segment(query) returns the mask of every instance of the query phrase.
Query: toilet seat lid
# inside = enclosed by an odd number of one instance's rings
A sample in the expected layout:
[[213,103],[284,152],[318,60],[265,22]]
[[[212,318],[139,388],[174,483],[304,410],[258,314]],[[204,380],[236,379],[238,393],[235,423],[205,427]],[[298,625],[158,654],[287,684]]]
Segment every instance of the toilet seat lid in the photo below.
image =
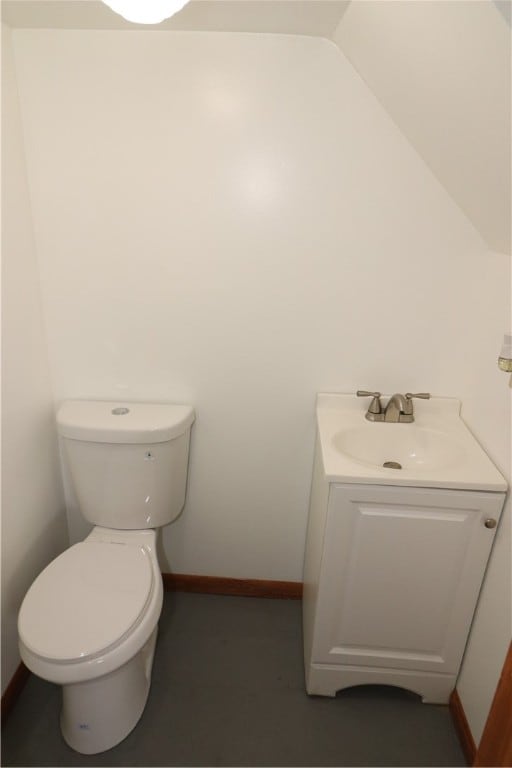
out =
[[62,662],[81,661],[101,654],[122,640],[144,613],[152,592],[153,571],[149,555],[143,547],[131,544],[95,542],[82,542],[71,547],[58,557],[39,575],[30,588],[22,604],[18,621],[20,639],[30,651],[44,658]]

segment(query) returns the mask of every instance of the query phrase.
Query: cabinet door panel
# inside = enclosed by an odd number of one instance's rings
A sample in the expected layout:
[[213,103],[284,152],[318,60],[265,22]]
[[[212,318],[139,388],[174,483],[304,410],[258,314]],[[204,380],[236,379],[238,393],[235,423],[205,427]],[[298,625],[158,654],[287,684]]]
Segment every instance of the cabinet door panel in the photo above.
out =
[[331,489],[317,613],[317,629],[313,654],[314,661],[322,663],[348,664],[452,672],[458,668],[494,533],[483,525],[487,516],[499,517],[503,495],[468,492],[400,488],[333,485]]

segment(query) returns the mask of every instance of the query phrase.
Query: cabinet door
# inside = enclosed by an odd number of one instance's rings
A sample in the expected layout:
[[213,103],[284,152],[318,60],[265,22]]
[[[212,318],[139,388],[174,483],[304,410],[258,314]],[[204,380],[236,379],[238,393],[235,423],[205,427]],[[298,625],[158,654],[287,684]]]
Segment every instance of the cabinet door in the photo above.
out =
[[484,525],[487,518],[498,520],[504,500],[503,494],[477,492],[332,484],[330,493],[317,607],[312,661],[317,663],[359,665],[454,673],[459,666],[495,532]]

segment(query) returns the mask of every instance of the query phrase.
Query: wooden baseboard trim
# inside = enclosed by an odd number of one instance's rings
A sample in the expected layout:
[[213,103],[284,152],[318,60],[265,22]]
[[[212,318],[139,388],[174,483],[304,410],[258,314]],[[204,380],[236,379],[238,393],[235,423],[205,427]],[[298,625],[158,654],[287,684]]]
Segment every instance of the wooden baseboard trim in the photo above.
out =
[[12,710],[16,701],[20,694],[30,674],[30,671],[21,661],[5,691],[1,698],[1,724],[3,726],[8,716]]
[[468,765],[472,766],[476,756],[477,748],[470,729],[460,698],[455,688],[450,695],[449,703],[449,707],[462,749],[466,758]]
[[302,598],[302,582],[297,582],[228,578],[181,574],[163,573],[162,577],[165,590],[236,596],[273,598],[280,599],[293,599],[298,600]]

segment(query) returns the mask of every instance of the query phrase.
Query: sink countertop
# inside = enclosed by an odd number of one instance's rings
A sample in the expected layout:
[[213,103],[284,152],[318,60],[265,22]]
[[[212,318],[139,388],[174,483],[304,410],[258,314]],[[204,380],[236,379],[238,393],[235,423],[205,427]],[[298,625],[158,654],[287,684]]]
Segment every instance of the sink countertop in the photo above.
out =
[[[357,398],[356,394],[332,394],[320,393],[317,397],[317,424],[326,480],[340,482],[476,490],[503,492],[507,491],[507,482],[472,434],[460,416],[461,404],[458,399],[433,397],[429,400],[414,400],[415,421],[411,424],[393,424],[368,421],[365,417],[369,403],[368,399]],[[423,434],[435,435],[438,443],[445,441],[452,454],[446,462],[442,459],[396,470],[354,457],[337,447],[342,436],[355,431],[372,445],[373,437],[380,439],[392,434],[389,428],[400,436]],[[389,396],[383,394],[383,403]],[[393,460],[393,454],[386,459]],[[409,432],[396,432],[409,429]]]

